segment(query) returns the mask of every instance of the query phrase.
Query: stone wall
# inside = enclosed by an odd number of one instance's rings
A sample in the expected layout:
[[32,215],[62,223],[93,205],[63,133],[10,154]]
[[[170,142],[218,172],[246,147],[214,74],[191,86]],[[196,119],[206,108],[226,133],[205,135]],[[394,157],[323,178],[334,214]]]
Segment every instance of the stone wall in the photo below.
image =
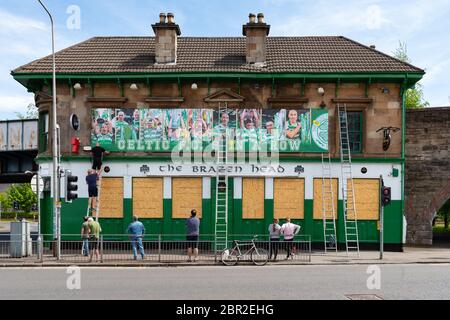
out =
[[450,197],[450,107],[448,108],[429,108],[418,110],[408,110],[406,118],[406,168],[405,191],[405,213],[407,221],[407,243],[419,245],[432,245],[432,221],[438,210]]
[[[244,102],[229,103],[229,108],[269,108],[268,98],[300,97],[302,90],[302,82],[294,80],[279,82],[273,87],[271,80],[241,80],[240,87],[237,80],[211,81],[208,89],[208,83],[197,80],[198,90],[192,90],[191,86],[194,81],[183,80],[180,87],[176,81],[153,81],[150,89],[146,83],[137,83],[138,90],[130,90],[130,83],[123,83],[123,98],[120,87],[117,83],[92,82],[93,90],[89,84],[82,83],[82,90],[76,90],[73,96],[67,83],[58,83],[57,90],[58,121],[61,129],[61,152],[65,155],[71,155],[70,139],[75,136],[80,138],[82,147],[90,145],[91,115],[91,109],[104,107],[115,108],[168,108],[172,107],[191,108],[216,108],[217,104],[205,102],[204,98],[222,90],[228,90],[244,97]],[[376,132],[379,128],[388,126],[401,127],[401,110],[400,85],[392,83],[373,83],[367,88],[368,98],[372,99],[370,103],[347,103],[348,109],[363,112],[363,153],[354,157],[373,158],[401,158],[401,134],[394,135],[390,149],[385,153],[382,148],[382,134]],[[336,109],[337,104],[332,100],[336,98],[336,83],[306,83],[304,90],[304,97],[307,103],[287,102],[271,104],[273,108],[320,108],[322,101],[329,112],[329,149],[333,157],[340,157],[339,148],[338,121]],[[365,83],[344,83],[339,86],[338,97],[342,99],[365,99]],[[154,97],[182,97],[185,101],[172,103],[162,102],[148,102],[149,92]],[[80,131],[76,132],[68,126],[71,113],[76,113],[80,120],[81,126]],[[51,98],[37,104],[41,112],[51,110]],[[293,157],[320,157],[320,154],[292,154]],[[320,96],[317,91],[318,87],[323,87],[325,91],[324,96]],[[51,136],[47,146],[51,146]],[[47,150],[46,155],[51,155],[50,150]],[[49,132],[53,132],[50,123]]]

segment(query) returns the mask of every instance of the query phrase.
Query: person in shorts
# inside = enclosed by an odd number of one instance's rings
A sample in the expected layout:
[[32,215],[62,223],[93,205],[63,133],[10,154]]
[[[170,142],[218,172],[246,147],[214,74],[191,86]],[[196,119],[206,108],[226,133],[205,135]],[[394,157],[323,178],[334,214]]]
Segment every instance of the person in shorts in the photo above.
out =
[[89,262],[92,262],[93,255],[95,254],[97,263],[99,260],[99,236],[102,231],[100,224],[92,217],[91,216],[88,220],[90,232],[90,236],[89,240],[91,249],[90,258]]
[[98,189],[97,185],[98,175],[94,169],[90,169],[88,170],[88,174],[86,177],[86,182],[88,186],[88,192],[89,198],[88,202],[89,210],[90,213],[95,210],[96,210],[97,199],[98,195]]
[[[196,217],[197,213],[195,209],[194,208],[191,212],[191,217],[186,220],[187,244],[188,249],[187,250],[188,258],[188,262],[196,261],[198,257],[198,244],[199,234],[200,220]],[[192,261],[192,257],[194,257],[193,259]]]

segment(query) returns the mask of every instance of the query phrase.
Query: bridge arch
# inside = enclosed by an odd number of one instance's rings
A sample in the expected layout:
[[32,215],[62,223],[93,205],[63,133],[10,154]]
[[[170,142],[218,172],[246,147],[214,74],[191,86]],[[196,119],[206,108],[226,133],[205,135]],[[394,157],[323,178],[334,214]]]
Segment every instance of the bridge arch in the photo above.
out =
[[432,222],[438,211],[450,197],[450,107],[445,108],[428,108],[416,110],[408,110],[406,118],[406,141],[405,212],[407,223],[407,243],[418,245],[431,245],[433,237],[432,228]]

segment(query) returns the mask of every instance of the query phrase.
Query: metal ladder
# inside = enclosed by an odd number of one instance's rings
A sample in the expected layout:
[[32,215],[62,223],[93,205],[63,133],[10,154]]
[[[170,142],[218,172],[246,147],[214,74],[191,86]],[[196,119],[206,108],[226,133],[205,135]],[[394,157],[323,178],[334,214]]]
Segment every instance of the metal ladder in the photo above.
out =
[[336,224],[335,216],[334,197],[334,192],[333,183],[331,172],[331,157],[329,153],[326,155],[322,153],[322,207],[323,217],[324,239],[324,249],[326,254],[329,251],[335,251],[337,254],[338,247],[337,247]]
[[[228,236],[228,172],[227,168],[228,160],[228,135],[227,128],[222,128],[215,134],[218,134],[218,142],[216,152],[216,168],[217,172],[216,185],[216,211],[215,234],[215,247],[217,253],[227,248]],[[219,123],[222,113],[227,112],[227,104],[219,103],[218,113]]]
[[355,200],[354,185],[353,180],[351,159],[350,140],[349,142],[347,109],[345,103],[344,105],[338,105],[339,124],[340,146],[341,161],[342,197],[343,201],[344,223],[347,256],[352,251],[357,253],[359,258],[359,241]]

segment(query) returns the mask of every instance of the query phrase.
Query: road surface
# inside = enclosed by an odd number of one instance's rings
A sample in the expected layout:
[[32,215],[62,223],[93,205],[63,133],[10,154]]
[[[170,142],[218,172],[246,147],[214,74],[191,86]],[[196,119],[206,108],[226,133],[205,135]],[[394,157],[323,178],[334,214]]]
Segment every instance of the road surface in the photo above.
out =
[[[259,267],[247,266],[225,267],[220,266],[206,267],[195,266],[189,267],[115,268],[80,268],[80,289],[69,290],[67,284],[69,275],[66,268],[32,269],[0,269],[0,300],[9,299],[134,299],[195,300],[210,299],[225,300],[238,299],[274,300],[281,299],[348,299],[348,295],[362,294],[375,295],[382,299],[450,299],[450,265],[444,264],[432,265],[380,265],[380,290],[367,288],[367,279],[376,273],[367,274],[367,266],[362,265],[344,266],[271,266]],[[71,278],[71,286],[78,283]],[[369,282],[376,285],[376,281]]]

